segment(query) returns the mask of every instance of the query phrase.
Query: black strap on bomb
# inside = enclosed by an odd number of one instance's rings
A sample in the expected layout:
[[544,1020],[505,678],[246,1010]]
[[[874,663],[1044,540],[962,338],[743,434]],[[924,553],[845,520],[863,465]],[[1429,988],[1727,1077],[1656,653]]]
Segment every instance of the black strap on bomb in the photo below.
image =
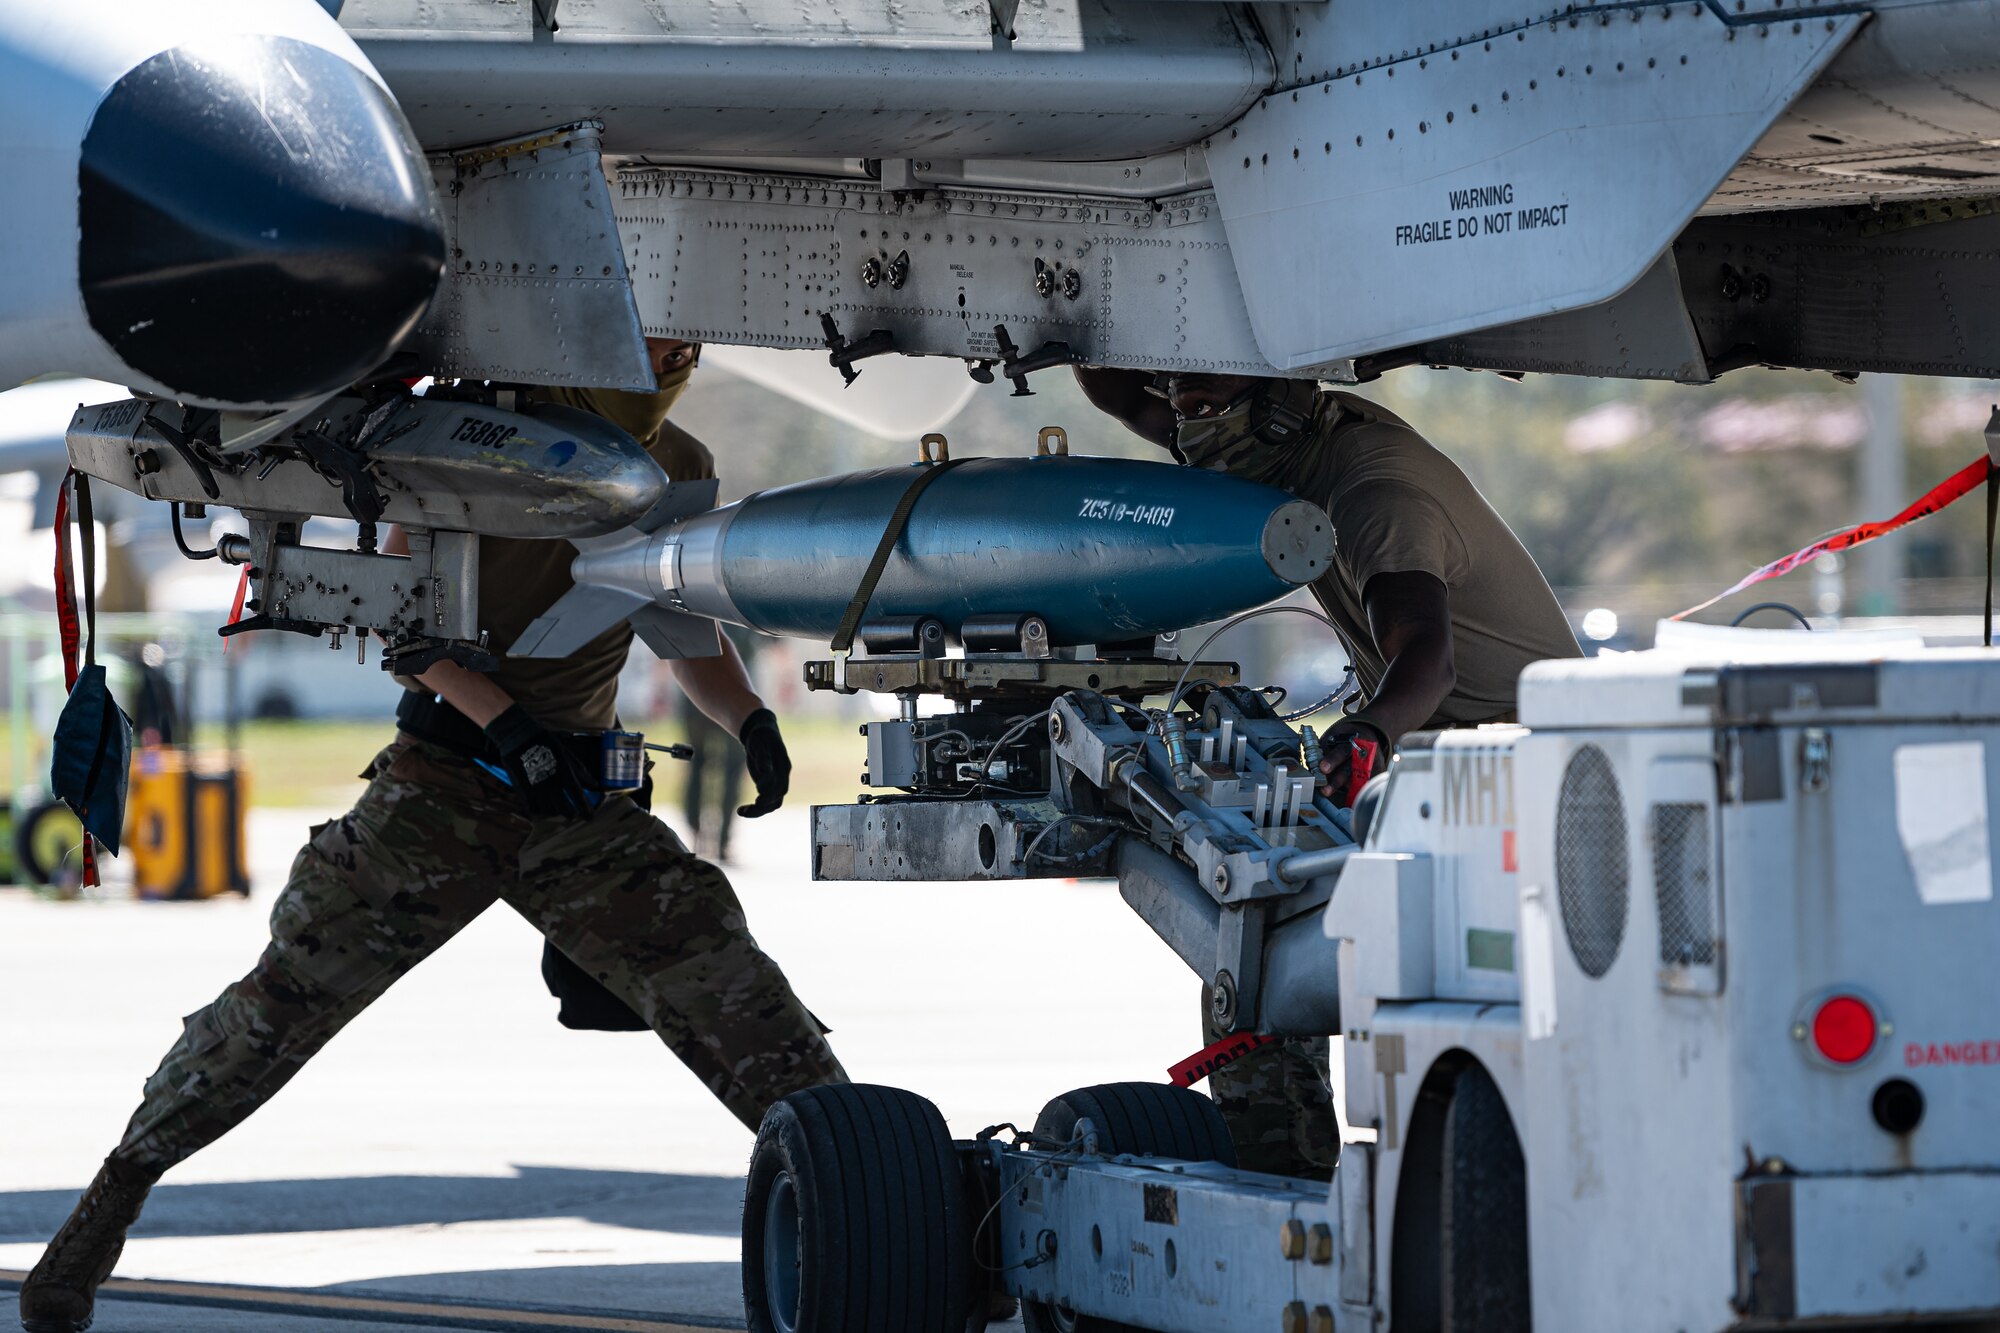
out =
[[850,649],[869,601],[872,597],[894,547],[901,538],[918,498],[931,483],[948,471],[969,459],[949,459],[924,466],[905,491],[893,511],[855,594],[846,609],[830,646],[833,652],[844,653]]

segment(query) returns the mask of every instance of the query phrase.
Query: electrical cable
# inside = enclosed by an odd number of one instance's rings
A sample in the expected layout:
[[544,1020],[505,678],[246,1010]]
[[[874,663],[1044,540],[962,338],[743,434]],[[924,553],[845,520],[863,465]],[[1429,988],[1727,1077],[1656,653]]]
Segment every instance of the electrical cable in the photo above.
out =
[[1283,603],[1252,609],[1227,620],[1208,635],[1190,656],[1179,678],[1166,706],[1169,712],[1178,705],[1190,671],[1210,645],[1225,632],[1252,619],[1267,615],[1288,612],[1307,616],[1327,626],[1341,644],[1351,664],[1355,657],[1338,625],[1321,611],[1292,603]]
[[182,506],[180,502],[169,502],[170,523],[174,540],[181,554],[188,559],[197,561],[218,558],[218,549],[213,546],[204,551],[197,551],[190,548],[184,536],[182,525]]
[[1021,855],[1024,869],[1034,857],[1042,841],[1059,828],[1067,824],[1089,824],[1112,828],[1112,833],[1084,852],[1046,858],[1053,864],[1082,864],[1113,838],[1122,827],[1118,821],[1089,816],[1064,814],[1037,832]]
[[[902,787],[898,789],[908,794],[943,800],[968,800],[990,790],[1010,795],[1033,795],[1032,791],[994,781],[989,776],[992,764],[1002,748],[1012,743],[1032,725],[1048,717],[1048,709],[1040,713],[1015,719],[1004,733],[990,745],[977,760],[970,758],[974,741],[969,735],[955,728],[937,733],[937,738],[956,735],[967,743],[968,762],[977,762],[980,774],[966,791],[948,794],[936,793],[917,787]],[[873,803],[864,798],[864,803]]]
[[1730,623],[1731,627],[1741,626],[1745,620],[1762,611],[1771,610],[1783,611],[1795,619],[1806,631],[1811,632],[1813,628],[1806,616],[1796,608],[1787,603],[1776,601],[1765,601],[1754,604],[1740,612]]
[[[1180,685],[1186,689],[1191,689],[1197,686],[1204,685],[1217,689],[1222,688],[1222,683],[1211,677],[1197,677],[1190,680],[1185,680]],[[1171,711],[1172,706],[1171,702],[1167,709],[1162,711]]]
[[1000,749],[1009,744],[1025,732],[1027,728],[1046,719],[1051,711],[1046,709],[1034,715],[1022,717],[1006,732],[990,746],[981,762],[983,773],[988,768]]
[[[1003,1267],[995,1267],[986,1263],[980,1252],[980,1239],[985,1229],[1005,1202],[1009,1192],[1008,1187],[995,1190],[995,1200],[975,1226],[971,1242],[974,1260],[982,1270],[995,1275],[1036,1266],[1049,1260],[1051,1256],[1036,1254],[1014,1264]],[[1052,1156],[1046,1161],[1039,1163],[1037,1169],[1060,1165],[1067,1161],[1081,1159],[1084,1155],[1079,1135],[1052,1152]],[[1031,1133],[1025,1133],[1010,1125],[991,1127],[991,1133],[982,1133],[979,1137],[982,1142],[991,1142],[991,1136],[1003,1128],[1014,1129],[1016,1136],[1012,1147],[1018,1151],[1024,1143],[1048,1142]]]
[[1280,720],[1288,724],[1310,717],[1341,702],[1357,684],[1354,667],[1345,668],[1342,682],[1330,693],[1308,707],[1280,715]]

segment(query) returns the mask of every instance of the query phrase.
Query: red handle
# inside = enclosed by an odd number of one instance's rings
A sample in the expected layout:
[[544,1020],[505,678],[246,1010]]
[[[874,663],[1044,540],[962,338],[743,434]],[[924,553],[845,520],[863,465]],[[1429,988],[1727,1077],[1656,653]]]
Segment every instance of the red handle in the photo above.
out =
[[1353,807],[1362,788],[1373,775],[1380,756],[1380,744],[1373,740],[1357,736],[1352,739],[1352,753],[1348,786],[1343,803],[1348,809]]

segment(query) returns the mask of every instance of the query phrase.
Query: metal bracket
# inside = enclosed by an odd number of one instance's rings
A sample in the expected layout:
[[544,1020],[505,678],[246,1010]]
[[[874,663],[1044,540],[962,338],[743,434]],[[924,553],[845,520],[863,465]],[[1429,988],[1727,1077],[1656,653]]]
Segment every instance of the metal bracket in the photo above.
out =
[[1829,732],[1825,728],[1812,727],[1804,729],[1801,737],[1800,758],[1801,773],[1800,790],[1804,793],[1823,793],[1830,784],[1831,741]]
[[1084,358],[1074,351],[1067,342],[1046,341],[1035,351],[1024,355],[1014,343],[1005,325],[995,325],[995,344],[1001,355],[1001,373],[1016,386],[1011,396],[1032,396],[1034,392],[1027,387],[1026,376],[1036,371],[1062,365],[1080,364]]
[[1010,44],[1016,39],[1015,20],[1021,0],[989,0],[989,8],[992,19],[992,33],[998,39]]
[[[604,169],[598,121],[587,121],[430,159],[444,205],[449,251],[445,282],[407,345],[441,376],[651,390],[656,387]],[[550,18],[555,4],[541,0]]]
[[1257,1025],[1267,911],[1263,902],[1224,904],[1218,922],[1216,969],[1210,992],[1211,1014],[1218,1027],[1227,1032],[1253,1030]]
[[409,641],[392,650],[385,649],[381,666],[384,670],[403,675],[419,675],[442,661],[451,661],[469,670],[484,673],[497,669],[500,660],[480,643],[459,640],[418,639]]
[[825,333],[824,344],[829,352],[829,363],[841,373],[845,385],[851,385],[859,376],[859,372],[853,369],[853,363],[865,358],[896,351],[894,335],[889,330],[875,329],[857,341],[849,342],[830,313],[821,312],[821,326]]

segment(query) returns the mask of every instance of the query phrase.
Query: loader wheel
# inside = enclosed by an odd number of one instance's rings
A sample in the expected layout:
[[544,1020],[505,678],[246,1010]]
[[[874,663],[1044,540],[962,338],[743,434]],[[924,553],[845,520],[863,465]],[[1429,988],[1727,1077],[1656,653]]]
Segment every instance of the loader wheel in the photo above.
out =
[[[1237,1163],[1236,1148],[1218,1109],[1210,1098],[1173,1085],[1146,1083],[1114,1083],[1070,1091],[1048,1103],[1037,1118],[1033,1132],[1039,1139],[1067,1142],[1080,1119],[1088,1118],[1096,1128],[1099,1152],[1113,1155],[1152,1155],[1196,1162],[1214,1162],[1234,1168]],[[1021,1307],[1027,1333],[1140,1333],[1133,1325],[1071,1312],[1061,1305],[1029,1301]]]
[[1234,1168],[1238,1157],[1227,1126],[1212,1098],[1169,1084],[1128,1082],[1100,1085],[1071,1091],[1047,1103],[1036,1119],[1034,1134],[1043,1140],[1067,1141],[1080,1118],[1090,1118],[1097,1130],[1100,1152],[1107,1154],[1152,1155],[1199,1162],[1214,1162]]
[[51,800],[34,805],[21,815],[14,828],[14,851],[17,870],[23,883],[38,887],[52,887],[65,894],[73,893],[81,883],[81,859],[73,854],[83,839],[82,825],[75,814],[59,801]]
[[1498,1088],[1483,1068],[1472,1064],[1459,1073],[1444,1124],[1440,1208],[1440,1297],[1443,1333],[1528,1333],[1531,1327],[1525,1175],[1523,1157],[1510,1116]]
[[971,1224],[957,1157],[941,1115],[932,1103],[905,1090],[867,1085],[837,1085],[807,1089],[775,1103],[766,1114],[753,1149],[744,1207],[742,1265],[746,1314],[750,1333],[963,1333],[972,1285]]

